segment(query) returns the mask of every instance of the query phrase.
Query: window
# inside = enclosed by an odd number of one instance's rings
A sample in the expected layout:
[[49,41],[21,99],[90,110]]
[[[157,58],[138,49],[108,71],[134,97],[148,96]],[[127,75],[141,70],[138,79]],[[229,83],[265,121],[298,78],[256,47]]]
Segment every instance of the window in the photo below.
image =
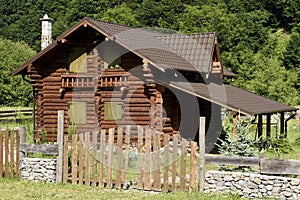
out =
[[103,53],[104,63],[104,69],[117,69],[121,68],[121,56],[119,51],[118,48],[114,48],[114,46],[106,46]]
[[123,119],[123,115],[124,111],[123,106],[124,103],[122,102],[104,102],[104,120],[109,121],[118,121]]
[[86,68],[87,64],[86,63],[87,53],[83,51],[85,50],[83,49],[73,49],[73,50],[69,52],[69,72],[74,73],[86,73]]
[[72,124],[76,125],[81,124],[86,124],[86,102],[69,102],[69,107],[68,111],[69,123]]

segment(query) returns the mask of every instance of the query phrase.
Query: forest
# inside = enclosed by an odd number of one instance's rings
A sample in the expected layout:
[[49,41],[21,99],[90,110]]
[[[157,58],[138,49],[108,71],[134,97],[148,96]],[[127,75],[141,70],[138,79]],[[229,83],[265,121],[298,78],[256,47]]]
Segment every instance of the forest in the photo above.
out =
[[234,80],[228,79],[227,82],[263,96],[291,105],[300,105],[300,99],[300,65],[300,0],[122,0],[20,0],[0,0],[0,106],[29,106],[32,101],[32,90],[30,84],[25,82],[20,76],[12,77],[10,73],[29,58],[40,51],[41,19],[45,13],[54,19],[53,24],[53,39],[54,39],[84,17],[90,17],[136,27],[148,28],[163,32],[182,33],[216,32],[218,36],[223,66],[236,74]]

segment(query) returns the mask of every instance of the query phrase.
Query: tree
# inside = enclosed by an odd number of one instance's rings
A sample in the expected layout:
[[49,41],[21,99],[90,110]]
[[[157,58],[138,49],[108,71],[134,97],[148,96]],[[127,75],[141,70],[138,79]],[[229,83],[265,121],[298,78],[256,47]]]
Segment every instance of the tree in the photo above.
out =
[[114,22],[125,25],[134,26],[136,26],[135,27],[140,25],[136,18],[135,14],[133,14],[132,10],[124,3],[123,3],[119,6],[117,6],[113,8],[109,8],[106,12],[104,12],[102,19],[103,20]]
[[297,105],[300,101],[298,93],[294,85],[298,82],[297,75],[291,70],[287,70],[283,65],[283,60],[284,54],[286,50],[289,36],[282,31],[278,31],[278,32],[270,34],[267,43],[261,50],[256,53],[248,51],[249,52],[244,54],[245,56],[240,55],[240,59],[244,59],[238,70],[239,75],[234,83],[236,85],[245,89],[280,102],[285,103],[291,105]]
[[[236,134],[234,135],[231,133],[227,134],[224,140],[218,139],[221,141],[221,145],[217,144],[218,145],[220,154],[224,155],[225,156],[234,156],[253,157],[257,157],[259,153],[259,151],[257,147],[258,141],[254,141],[250,138],[249,129],[249,124],[244,126],[243,121],[239,119],[236,124]],[[221,166],[220,169],[223,170],[230,170],[237,171],[235,170],[241,171],[239,170],[247,171],[252,169],[248,167],[243,167],[233,168]]]
[[300,32],[295,29],[294,29],[291,34],[290,39],[287,45],[286,51],[283,58],[283,63],[286,69],[289,70],[290,70],[296,74],[298,82],[297,81],[295,87],[298,91],[298,95],[300,96],[300,82],[299,84],[300,76]]
[[26,44],[22,42],[15,43],[11,41],[6,39],[0,38],[0,72],[1,70],[0,77],[0,105],[13,106],[27,106],[31,104],[32,100],[32,92],[31,85],[23,80],[21,76],[11,76],[11,72],[28,59],[36,53]]

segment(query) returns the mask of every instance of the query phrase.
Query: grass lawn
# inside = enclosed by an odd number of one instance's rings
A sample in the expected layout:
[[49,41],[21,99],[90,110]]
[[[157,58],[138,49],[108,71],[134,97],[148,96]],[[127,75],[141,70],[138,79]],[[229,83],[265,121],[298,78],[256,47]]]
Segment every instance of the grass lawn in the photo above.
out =
[[119,200],[128,199],[134,199],[138,200],[142,199],[147,200],[153,199],[160,200],[180,200],[186,199],[205,200],[207,199],[212,200],[238,200],[242,199],[239,196],[231,194],[227,195],[215,194],[204,194],[196,192],[188,193],[189,192],[183,193],[178,192],[172,193],[158,193],[139,191],[127,190],[122,190],[100,189],[96,187],[83,186],[68,184],[58,184],[37,182],[20,181],[12,179],[0,179],[0,199],[57,199],[102,199],[100,200],[109,199]]

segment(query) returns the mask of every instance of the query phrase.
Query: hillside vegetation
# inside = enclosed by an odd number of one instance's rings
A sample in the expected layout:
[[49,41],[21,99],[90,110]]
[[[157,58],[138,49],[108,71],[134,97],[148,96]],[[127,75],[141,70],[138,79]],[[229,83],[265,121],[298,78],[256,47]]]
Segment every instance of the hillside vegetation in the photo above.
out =
[[9,77],[10,72],[17,67],[40,49],[40,41],[41,27],[39,19],[46,13],[53,19],[53,39],[84,17],[89,17],[106,20],[137,27],[151,27],[163,31],[186,33],[205,32],[217,32],[219,40],[223,65],[238,75],[233,84],[259,94],[290,105],[296,105],[300,103],[299,94],[300,87],[299,83],[300,75],[300,0],[263,0],[259,1],[253,0],[192,0],[127,0],[123,1],[115,0],[58,0],[54,2],[50,0],[0,0],[0,68],[1,72],[0,79],[0,105],[19,105],[28,106],[31,101],[31,86],[18,78]]

